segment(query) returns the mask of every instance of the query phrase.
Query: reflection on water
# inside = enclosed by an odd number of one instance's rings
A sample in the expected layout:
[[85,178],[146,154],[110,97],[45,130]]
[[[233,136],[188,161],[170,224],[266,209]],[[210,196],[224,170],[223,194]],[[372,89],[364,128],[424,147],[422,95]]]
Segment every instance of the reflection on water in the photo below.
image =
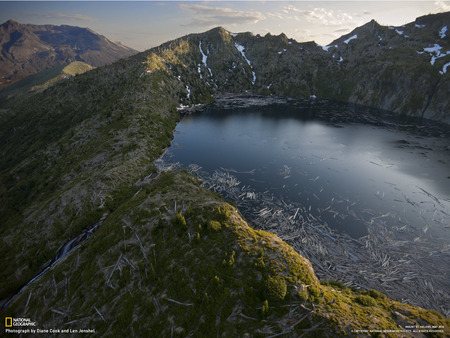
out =
[[[426,137],[396,128],[344,122],[331,124],[326,120],[314,119],[309,109],[306,117],[301,109],[294,107],[276,107],[257,107],[238,110],[209,110],[187,116],[179,123],[170,151],[166,156],[184,165],[195,163],[210,173],[219,168],[232,169],[243,185],[250,185],[257,191],[269,191],[278,196],[283,196],[310,209],[312,214],[321,215],[331,228],[357,238],[367,234],[365,223],[377,216],[386,215],[384,219],[387,226],[406,224],[419,230],[425,228],[436,236],[449,238],[448,219],[450,192],[449,166],[450,162],[448,137]],[[251,170],[252,174],[241,174]]]
[[301,101],[288,104],[225,110],[213,108],[184,117],[177,127],[173,143],[158,164],[168,165],[176,163],[203,178],[207,187],[233,200],[252,226],[274,232],[312,262],[318,278],[340,280],[349,285],[364,288],[375,288],[398,300],[428,308],[432,307],[448,315],[450,300],[450,240],[450,174],[450,128],[430,123],[418,126],[394,117],[375,116],[359,107],[357,112],[346,105],[321,101],[312,103]]

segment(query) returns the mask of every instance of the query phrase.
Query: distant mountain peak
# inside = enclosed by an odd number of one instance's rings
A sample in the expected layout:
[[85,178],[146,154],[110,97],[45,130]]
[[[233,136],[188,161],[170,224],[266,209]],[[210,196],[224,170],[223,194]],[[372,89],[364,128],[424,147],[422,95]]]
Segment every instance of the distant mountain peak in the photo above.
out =
[[66,25],[44,25],[22,24],[11,19],[0,25],[0,53],[3,57],[0,67],[0,90],[20,80],[29,75],[37,73],[52,67],[67,64],[74,61],[82,61],[94,67],[98,67],[137,53],[137,51],[118,43],[112,41],[90,29]]
[[1,24],[3,25],[18,25],[20,24],[16,21],[12,19],[7,20],[5,23]]

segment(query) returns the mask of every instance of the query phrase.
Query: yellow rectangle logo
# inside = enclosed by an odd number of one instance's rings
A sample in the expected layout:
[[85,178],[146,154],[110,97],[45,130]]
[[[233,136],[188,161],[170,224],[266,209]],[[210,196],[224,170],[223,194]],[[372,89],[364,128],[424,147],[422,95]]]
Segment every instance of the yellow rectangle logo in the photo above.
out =
[[5,317],[5,327],[12,327],[12,317]]

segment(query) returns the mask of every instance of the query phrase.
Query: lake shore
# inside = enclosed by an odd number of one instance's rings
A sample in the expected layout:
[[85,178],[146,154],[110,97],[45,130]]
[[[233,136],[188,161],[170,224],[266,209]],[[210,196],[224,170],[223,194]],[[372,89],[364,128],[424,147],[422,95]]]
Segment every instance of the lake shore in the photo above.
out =
[[[273,232],[289,243],[302,255],[311,261],[320,280],[338,280],[349,286],[366,289],[374,288],[399,301],[428,308],[433,308],[449,316],[450,284],[446,278],[450,273],[450,254],[445,235],[448,231],[445,227],[445,211],[450,201],[429,191],[427,187],[414,186],[413,197],[405,193],[401,201],[393,201],[414,211],[418,217],[431,217],[438,227],[418,227],[388,210],[382,212],[368,208],[362,212],[351,207],[357,202],[356,198],[342,196],[320,206],[302,203],[282,194],[283,188],[278,196],[268,189],[262,190],[240,180],[247,176],[256,181],[253,174],[261,168],[255,167],[245,172],[231,168],[218,167],[214,170],[203,169],[195,162],[176,164],[177,158],[170,158],[170,149],[168,155],[162,157],[159,168],[182,168],[200,177],[206,187],[234,202],[242,214],[254,228]],[[360,113],[361,107],[351,105],[342,110],[337,106],[332,116],[315,109],[313,118],[338,128],[356,123],[400,131],[407,136],[393,145],[401,153],[410,153],[434,161],[447,162],[448,158],[435,159],[435,149],[444,154],[449,130],[438,126],[435,122],[427,121],[420,125],[397,117],[387,119],[385,115],[374,115],[366,112]],[[280,97],[267,97],[245,93],[240,95],[226,94],[216,98],[214,109],[227,111],[228,117],[241,113],[241,109],[257,106],[263,108],[272,106],[281,107],[287,103],[299,108],[319,107],[328,103],[323,100],[296,100]],[[353,237],[332,227],[333,223],[338,221],[345,225],[351,217],[367,229],[364,234]],[[400,187],[386,178],[386,188],[396,192]],[[285,164],[283,171],[277,174],[289,178],[291,168]],[[424,208],[435,205],[434,214],[423,216]],[[369,165],[375,168],[384,163],[372,161]],[[381,200],[385,199],[384,192],[374,196]],[[318,194],[311,194],[311,198],[318,199]],[[315,175],[306,182],[318,179]]]

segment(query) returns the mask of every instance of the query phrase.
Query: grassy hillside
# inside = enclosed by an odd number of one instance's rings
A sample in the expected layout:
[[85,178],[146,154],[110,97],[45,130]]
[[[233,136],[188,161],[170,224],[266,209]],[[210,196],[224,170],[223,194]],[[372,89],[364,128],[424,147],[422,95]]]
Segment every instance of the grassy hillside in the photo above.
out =
[[[5,281],[0,288],[0,298],[3,298],[38,271],[49,261],[59,246],[105,212],[114,207],[122,189],[131,185],[138,179],[155,171],[152,163],[169,144],[174,127],[179,116],[175,108],[182,88],[177,80],[170,77],[166,69],[149,69],[145,53],[135,57],[67,80],[27,99],[12,103],[4,108],[1,117],[0,201],[1,235],[1,255],[5,268],[1,273],[1,279]],[[22,247],[20,253],[12,249]]]
[[93,69],[93,67],[83,62],[77,61],[65,65],[56,66],[35,74],[29,76],[0,91],[0,102],[18,96],[26,95],[27,93],[45,89],[53,85],[57,82],[86,72]]
[[124,197],[123,203],[111,213],[92,238],[51,270],[40,280],[24,290],[8,309],[8,315],[31,317],[43,327],[73,328],[95,328],[97,335],[182,336],[191,335],[208,337],[212,335],[238,336],[242,335],[263,336],[283,333],[297,336],[313,331],[329,337],[358,330],[402,330],[401,325],[429,325],[449,327],[450,322],[437,312],[424,310],[389,300],[382,294],[373,290],[366,292],[351,290],[338,283],[319,283],[313,272],[311,264],[275,235],[250,228],[235,209],[216,195],[200,187],[198,179],[184,172],[164,172],[148,183],[131,188]]
[[[255,37],[249,34],[232,35],[221,28],[205,33],[187,36],[154,49],[62,81],[20,100],[12,100],[2,105],[0,112],[0,230],[0,298],[3,303],[49,263],[63,244],[103,217],[107,218],[92,237],[16,297],[7,308],[9,316],[30,317],[44,327],[75,328],[95,328],[98,334],[107,336],[128,335],[241,335],[308,334],[313,331],[329,337],[362,329],[397,330],[406,325],[425,325],[444,326],[449,334],[449,322],[438,313],[398,303],[373,290],[359,291],[349,289],[338,283],[319,283],[309,263],[275,235],[251,229],[235,209],[218,196],[202,188],[197,178],[182,172],[164,172],[153,178],[157,170],[153,163],[170,143],[179,114],[176,108],[183,104],[209,103],[216,92],[253,90],[301,96],[328,89],[320,84],[330,66],[323,50],[314,44],[299,45],[282,36]],[[296,53],[287,48],[301,48],[305,66],[292,65]],[[275,68],[258,61],[257,56],[280,58]],[[287,88],[281,75],[278,81],[269,74],[295,74]],[[315,72],[313,63],[324,66]],[[75,74],[80,68],[66,70]]]

